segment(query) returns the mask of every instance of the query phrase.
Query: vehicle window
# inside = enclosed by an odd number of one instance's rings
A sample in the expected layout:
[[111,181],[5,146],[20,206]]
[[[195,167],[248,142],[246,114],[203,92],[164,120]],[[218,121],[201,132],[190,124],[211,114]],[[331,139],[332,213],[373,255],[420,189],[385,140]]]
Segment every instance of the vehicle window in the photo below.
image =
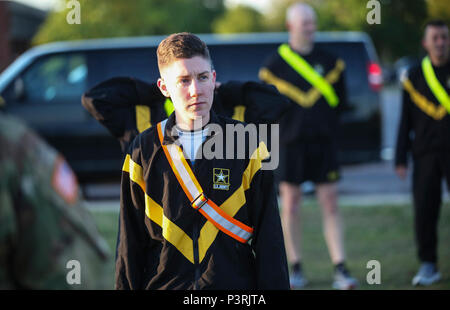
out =
[[55,54],[40,59],[29,67],[21,76],[23,82],[25,94],[24,99],[27,103],[33,104],[37,104],[59,102],[70,102],[70,99],[81,94],[85,90],[87,78],[88,68],[84,54]]
[[125,77],[127,76],[136,78],[153,83],[159,78],[156,55],[156,48],[151,49],[145,48],[138,48],[134,49],[128,49],[106,50],[95,51],[89,53],[91,67],[89,87],[91,87],[107,79],[120,76]]
[[278,45],[274,44],[243,44],[241,45],[218,45],[210,46],[209,48],[211,52],[213,63],[217,72],[217,81],[226,82],[230,80],[245,81],[251,80],[258,81],[258,73],[266,58],[275,51]]

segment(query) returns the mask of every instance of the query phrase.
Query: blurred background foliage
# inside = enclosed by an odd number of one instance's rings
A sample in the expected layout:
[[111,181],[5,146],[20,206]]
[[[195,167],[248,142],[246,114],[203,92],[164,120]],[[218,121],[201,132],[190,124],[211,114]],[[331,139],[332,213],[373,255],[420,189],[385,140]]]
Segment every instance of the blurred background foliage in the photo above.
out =
[[[229,6],[224,0],[140,0],[125,1],[121,0],[78,0],[81,8],[81,25],[71,25],[66,22],[66,16],[71,9],[65,7],[66,1],[61,0],[62,10],[52,12],[33,40],[33,44],[40,44],[54,41],[111,37],[157,35],[186,31],[197,33],[220,33],[285,31],[285,12],[287,7],[297,0],[273,0],[269,9],[263,12],[246,5]],[[349,0],[341,1],[319,0],[303,0],[316,8],[319,30],[324,31],[365,31],[371,36],[379,54],[383,61],[391,61],[406,55],[419,55],[421,51],[420,43],[424,24],[429,18],[440,18],[448,23],[450,19],[450,6],[447,0],[379,0],[381,11],[381,24],[368,25],[366,16],[370,9],[366,7],[368,0]]]
[[40,44],[54,41],[112,37],[156,35],[185,31],[199,33],[212,32],[212,22],[225,13],[225,8],[222,0],[132,0],[128,1],[120,0],[77,0],[80,4],[81,24],[68,24],[65,17],[71,9],[62,5],[65,9],[51,12],[49,16],[33,39],[33,44]]

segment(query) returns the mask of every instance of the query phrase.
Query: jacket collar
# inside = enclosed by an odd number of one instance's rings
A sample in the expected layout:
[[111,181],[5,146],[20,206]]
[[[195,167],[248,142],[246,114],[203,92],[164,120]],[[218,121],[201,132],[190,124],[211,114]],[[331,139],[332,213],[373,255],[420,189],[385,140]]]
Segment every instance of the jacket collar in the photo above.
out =
[[[165,129],[163,143],[164,145],[171,144],[177,141],[179,137],[176,135],[172,135],[173,131],[172,130],[173,128],[176,124],[175,112],[173,112],[169,117],[166,124]],[[210,124],[217,124],[221,126],[222,128],[224,127],[222,123],[218,117],[217,114],[210,110],[210,119],[209,121],[202,129],[209,125]],[[212,134],[208,137],[206,138],[208,139],[216,134],[216,132],[212,130]]]

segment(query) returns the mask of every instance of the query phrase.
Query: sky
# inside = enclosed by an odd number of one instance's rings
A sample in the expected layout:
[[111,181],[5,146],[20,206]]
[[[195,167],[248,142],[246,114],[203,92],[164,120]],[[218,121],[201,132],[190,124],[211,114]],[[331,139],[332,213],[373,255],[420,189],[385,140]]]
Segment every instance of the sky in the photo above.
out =
[[47,10],[54,8],[57,4],[58,0],[11,0],[13,1],[22,3],[35,7],[42,9]]
[[[271,0],[225,0],[225,4],[232,6],[239,4],[243,4],[254,7],[254,8],[259,10],[263,12],[268,10],[270,6]],[[14,1],[23,3],[45,10],[49,10],[56,7],[61,0],[11,0]],[[64,1],[68,2],[69,0]]]

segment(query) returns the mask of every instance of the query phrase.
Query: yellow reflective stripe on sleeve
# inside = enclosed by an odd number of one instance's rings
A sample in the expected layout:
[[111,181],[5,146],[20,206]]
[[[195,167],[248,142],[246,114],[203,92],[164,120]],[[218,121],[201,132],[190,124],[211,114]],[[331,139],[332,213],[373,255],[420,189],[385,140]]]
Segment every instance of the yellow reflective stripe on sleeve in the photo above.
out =
[[291,49],[288,44],[282,44],[278,49],[278,53],[283,59],[288,64],[299,74],[314,87],[317,88],[327,101],[331,107],[335,107],[339,104],[339,99],[335,92],[333,88],[328,82],[328,81],[315,71],[313,67],[298,54]]
[[187,234],[165,216],[163,212],[163,208],[152,199],[145,191],[145,183],[143,178],[142,167],[131,159],[130,155],[127,153],[123,167],[123,171],[128,172],[132,181],[140,186],[145,196],[145,213],[149,219],[162,228],[162,234],[165,239],[174,246],[190,261],[194,264],[193,251],[193,241]]
[[424,75],[426,81],[433,94],[442,106],[446,109],[449,114],[450,112],[450,98],[444,88],[440,83],[436,76],[434,71],[430,60],[428,56],[425,56],[422,61],[422,68]]
[[174,110],[173,102],[172,102],[170,98],[166,98],[164,104],[164,109],[165,111],[167,116],[170,116]]
[[136,115],[136,122],[137,128],[139,132],[140,133],[151,127],[151,114],[150,109],[148,106],[142,105],[136,105],[135,109]]
[[[254,176],[258,170],[260,170],[262,165],[261,161],[269,155],[266,145],[262,142],[261,142],[258,148],[255,150],[250,158],[252,158],[249,163],[243,174],[241,185],[220,207],[223,211],[232,217],[234,217],[239,210],[246,202],[245,191],[249,189]],[[201,229],[198,241],[199,251],[199,261],[201,262],[204,258],[208,249],[214,241],[219,231],[220,230],[209,221],[207,221]]]
[[244,122],[245,121],[244,118],[246,107],[242,105],[238,105],[234,107],[234,113],[232,117],[233,119]]
[[417,105],[421,110],[429,116],[436,120],[442,119],[447,113],[446,109],[441,105],[436,105],[432,102],[428,101],[428,99],[416,90],[411,82],[408,78],[404,78],[403,85],[404,89],[408,92],[411,99],[413,103]]

